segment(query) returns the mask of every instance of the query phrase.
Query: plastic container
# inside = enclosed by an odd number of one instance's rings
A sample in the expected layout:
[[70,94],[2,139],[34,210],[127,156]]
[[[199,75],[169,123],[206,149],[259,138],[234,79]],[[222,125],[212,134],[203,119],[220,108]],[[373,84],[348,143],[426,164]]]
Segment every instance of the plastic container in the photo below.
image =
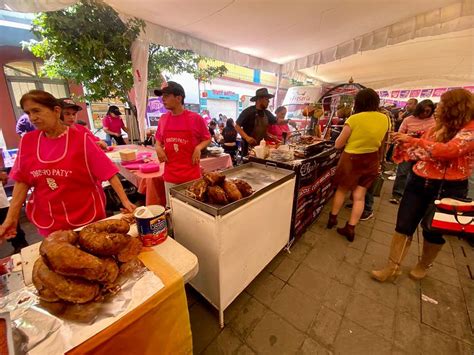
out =
[[124,149],[119,151],[120,156],[121,160],[125,162],[128,161],[132,161],[137,159],[137,152],[136,150],[128,149]]
[[138,232],[142,242],[145,247],[150,247],[161,243],[167,239],[167,225],[165,211],[165,207],[158,205],[151,205],[149,206],[143,206],[136,209],[134,215],[136,220]]

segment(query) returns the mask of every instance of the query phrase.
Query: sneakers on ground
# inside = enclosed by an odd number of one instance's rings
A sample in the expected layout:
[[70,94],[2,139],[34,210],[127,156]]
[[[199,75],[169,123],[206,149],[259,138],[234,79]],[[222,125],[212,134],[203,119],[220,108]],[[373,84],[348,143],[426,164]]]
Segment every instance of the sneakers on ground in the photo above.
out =
[[391,196],[393,197],[389,200],[390,203],[395,204],[399,204],[400,202],[400,197],[395,196]]
[[392,181],[396,180],[396,175],[391,175],[393,176],[388,176],[388,180]]
[[374,216],[373,212],[369,211],[366,211],[364,210],[360,219],[360,221],[365,221],[370,219],[374,217]]

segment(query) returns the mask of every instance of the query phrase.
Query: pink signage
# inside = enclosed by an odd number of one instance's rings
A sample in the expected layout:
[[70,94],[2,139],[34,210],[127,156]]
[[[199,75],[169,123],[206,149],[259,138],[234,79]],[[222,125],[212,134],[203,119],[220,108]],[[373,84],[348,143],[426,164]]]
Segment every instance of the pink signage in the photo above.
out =
[[400,93],[400,91],[398,90],[393,91],[391,93],[391,97],[394,98],[398,98]]
[[471,92],[472,93],[474,93],[474,86],[467,86],[463,87],[463,88]]
[[434,89],[423,89],[422,91],[421,89],[420,97],[423,98],[428,98],[432,96],[433,90]]
[[413,98],[414,98],[418,97],[421,93],[421,90],[419,89],[415,89],[417,90],[410,90],[410,92],[409,96]]
[[443,94],[448,91],[448,88],[436,88],[435,90],[434,88],[433,95],[431,96],[435,97],[439,97]]
[[410,95],[410,90],[400,90],[400,93],[399,98],[408,98]]

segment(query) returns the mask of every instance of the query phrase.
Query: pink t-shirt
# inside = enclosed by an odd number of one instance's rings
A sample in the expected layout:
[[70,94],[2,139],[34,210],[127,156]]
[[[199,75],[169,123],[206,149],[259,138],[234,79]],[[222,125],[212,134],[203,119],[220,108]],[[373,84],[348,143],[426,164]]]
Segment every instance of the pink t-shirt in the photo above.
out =
[[[90,170],[94,178],[99,182],[108,180],[118,173],[118,169],[113,163],[97,145],[91,138],[86,140],[85,152]],[[47,161],[59,159],[64,154],[66,142],[69,134],[64,134],[57,138],[48,138],[45,136],[42,137],[39,149],[40,158]],[[23,171],[18,167],[19,159],[16,159],[10,175],[13,180],[26,183],[28,185],[32,186],[32,176],[29,171]],[[84,179],[89,179],[91,178],[85,175]]]
[[277,124],[273,124],[268,127],[268,133],[273,135],[275,136],[280,140],[281,140],[283,139],[282,134],[283,136],[283,132],[289,132],[290,130],[289,126],[286,124],[279,125]]
[[418,133],[418,132],[423,133],[427,131],[435,125],[435,120],[433,116],[429,118],[423,119],[418,118],[412,115],[413,116],[406,117],[403,121],[398,131],[398,132],[407,134]]
[[194,112],[188,110],[184,110],[182,114],[174,116],[170,111],[162,115],[159,120],[157,129],[156,134],[156,140],[161,143],[163,143],[163,137],[165,129],[168,130],[186,130],[188,126],[188,119],[191,118],[191,127],[193,134],[193,145],[196,146],[201,142],[210,139],[210,134],[205,122],[203,118],[198,114]]
[[121,134],[121,129],[126,127],[125,126],[123,120],[119,117],[113,117],[109,115],[107,115],[102,119],[102,123],[103,127],[114,133]]
[[92,132],[86,127],[78,124],[74,124],[70,127],[73,129],[77,129],[80,133],[81,131],[83,132],[95,142],[100,141],[100,140],[98,137],[94,136]]

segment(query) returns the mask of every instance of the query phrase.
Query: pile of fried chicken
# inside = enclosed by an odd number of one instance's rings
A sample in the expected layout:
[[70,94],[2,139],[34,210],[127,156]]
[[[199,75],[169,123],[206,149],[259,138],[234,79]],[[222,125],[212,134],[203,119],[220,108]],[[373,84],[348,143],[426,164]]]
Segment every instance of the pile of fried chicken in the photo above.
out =
[[250,185],[245,181],[241,179],[227,179],[225,175],[219,172],[211,172],[204,174],[202,179],[196,181],[188,187],[187,194],[191,197],[199,201],[220,205],[225,205],[229,203],[237,201],[245,197],[252,195],[254,191]]
[[142,244],[139,238],[134,238],[127,234],[131,225],[124,220],[114,220],[97,221],[85,227],[78,233],[71,231],[58,231],[51,234],[43,241],[40,247],[40,258],[36,260],[33,270],[33,283],[36,288],[41,299],[48,302],[64,301],[81,304],[100,299],[105,294],[117,289],[117,277],[126,270],[128,265],[135,261],[142,248]]

